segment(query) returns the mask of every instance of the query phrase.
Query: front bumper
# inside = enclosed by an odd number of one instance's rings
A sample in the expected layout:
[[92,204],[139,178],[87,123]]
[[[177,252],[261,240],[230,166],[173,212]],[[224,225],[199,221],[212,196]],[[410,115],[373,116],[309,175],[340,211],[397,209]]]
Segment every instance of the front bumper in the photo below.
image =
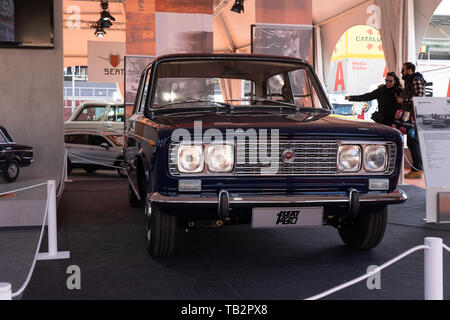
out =
[[167,196],[156,192],[149,195],[149,202],[156,205],[174,208],[178,207],[183,208],[197,208],[201,207],[206,208],[217,208],[225,198],[229,208],[242,208],[282,206],[290,207],[313,206],[354,206],[355,201],[362,206],[375,205],[380,205],[399,204],[405,202],[408,198],[407,194],[403,191],[398,189],[390,193],[376,193],[358,194],[357,197],[350,192],[345,194],[307,195],[285,195],[246,194],[244,195],[226,193],[228,197],[223,197],[210,195],[189,195],[189,194],[173,196]]

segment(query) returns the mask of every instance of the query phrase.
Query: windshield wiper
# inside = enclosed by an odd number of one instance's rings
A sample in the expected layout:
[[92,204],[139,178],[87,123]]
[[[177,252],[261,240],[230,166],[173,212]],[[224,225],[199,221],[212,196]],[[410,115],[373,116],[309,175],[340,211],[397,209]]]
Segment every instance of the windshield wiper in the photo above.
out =
[[277,104],[285,106],[288,106],[293,108],[297,108],[298,106],[292,103],[285,102],[283,101],[273,100],[265,98],[257,97],[256,97],[249,99],[252,101],[264,102],[268,102]]
[[[240,101],[251,102],[255,101],[260,102],[268,102],[276,104],[283,106],[286,106],[292,108],[296,108],[298,107],[294,104],[286,102],[268,99],[266,98],[253,97],[255,98],[241,99],[228,99],[225,101]],[[250,106],[252,106],[251,104]],[[258,106],[260,106],[259,104]]]
[[[247,101],[268,102],[280,105],[281,106],[285,106],[291,108],[289,109],[294,109],[298,112],[314,112],[325,113],[329,114],[333,112],[332,111],[328,109],[317,108],[309,107],[302,107],[295,104],[282,101],[274,100],[259,97],[255,97],[253,98],[245,99],[241,99],[225,100],[228,101]],[[256,107],[265,106],[263,105],[256,105]]]
[[188,100],[180,101],[164,104],[157,107],[157,109],[164,107],[181,104],[188,103],[198,103],[196,102],[205,103],[209,103],[217,105],[224,107],[231,107],[231,105],[229,103],[213,101],[208,100],[194,99],[190,99]]

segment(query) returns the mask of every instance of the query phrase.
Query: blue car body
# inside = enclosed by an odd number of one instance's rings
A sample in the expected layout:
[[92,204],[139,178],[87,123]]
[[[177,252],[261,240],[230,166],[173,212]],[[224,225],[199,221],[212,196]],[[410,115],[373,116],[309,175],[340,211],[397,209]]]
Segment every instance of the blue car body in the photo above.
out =
[[[251,55],[216,55],[210,54],[196,55],[195,54],[160,56],[144,71],[133,114],[126,122],[124,153],[130,184],[130,201],[146,202],[146,212],[157,209],[177,219],[177,226],[194,226],[199,221],[207,220],[240,223],[252,223],[252,210],[256,207],[302,207],[319,206],[323,208],[323,223],[337,226],[346,218],[354,218],[370,211],[372,206],[379,208],[404,202],[407,198],[406,194],[397,188],[403,154],[402,136],[399,131],[376,123],[344,119],[335,116],[319,82],[311,68],[306,62],[294,58]],[[221,106],[205,108],[189,102],[184,105],[174,105],[172,109],[161,111],[151,105],[154,101],[159,65],[183,61],[228,61],[234,59],[264,61],[275,64],[292,63],[302,65],[311,76],[311,82],[315,84],[325,112],[317,112],[303,108],[292,111],[277,104],[248,106],[238,105],[226,109]],[[216,175],[203,172],[185,175],[180,173],[170,156],[173,145],[172,136],[176,129],[187,130],[193,139],[200,133],[203,137],[208,130],[213,129],[225,136],[228,130],[247,130],[251,128],[257,132],[277,130],[279,137],[279,153],[290,149],[306,154],[315,148],[319,150],[309,154],[312,158],[311,163],[301,167],[279,160],[279,173],[270,175],[252,174],[256,168],[240,167],[236,162],[231,173]],[[362,145],[386,144],[389,155],[385,170],[380,173],[359,172],[348,174],[337,173],[337,151],[340,145],[356,142]],[[323,166],[320,159],[314,160],[314,155],[320,155],[321,146],[326,146],[330,155],[327,159],[328,166]],[[386,183],[384,190],[371,190],[370,181],[383,178]],[[185,191],[180,187],[181,181],[196,182],[199,188]],[[195,122],[202,122],[201,131],[196,131]],[[162,255],[158,250],[153,250],[153,255]],[[143,93],[146,82],[149,93]]]

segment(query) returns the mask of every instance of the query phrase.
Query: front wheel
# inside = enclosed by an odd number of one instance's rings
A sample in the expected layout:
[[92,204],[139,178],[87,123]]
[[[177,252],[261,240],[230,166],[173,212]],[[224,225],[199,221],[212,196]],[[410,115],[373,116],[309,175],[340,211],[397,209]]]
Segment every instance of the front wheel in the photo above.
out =
[[156,206],[151,204],[147,199],[146,201],[145,209],[146,221],[146,237],[147,249],[150,256],[155,257],[169,256],[172,255],[175,245],[176,240],[177,222],[177,218],[168,214],[161,210]]
[[117,169],[116,170],[120,177],[125,178],[127,178],[128,177],[127,170],[125,166],[125,163],[123,159],[122,158],[118,158],[120,159],[117,159],[114,165],[117,167],[120,167],[120,170],[119,168]]
[[347,219],[339,229],[339,234],[344,243],[349,247],[359,250],[369,250],[375,248],[381,241],[384,235],[387,223],[387,207],[385,206],[370,208],[370,212],[362,213],[358,217]]
[[20,170],[18,162],[15,160],[13,160],[8,163],[3,172],[3,176],[7,182],[14,182],[17,178],[19,174]]

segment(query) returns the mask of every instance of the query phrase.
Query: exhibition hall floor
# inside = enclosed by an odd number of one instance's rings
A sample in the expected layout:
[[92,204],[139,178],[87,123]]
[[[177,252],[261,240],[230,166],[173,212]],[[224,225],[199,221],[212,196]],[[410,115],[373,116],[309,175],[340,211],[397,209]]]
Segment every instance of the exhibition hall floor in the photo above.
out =
[[[58,211],[58,222],[59,250],[70,250],[71,257],[67,260],[38,261],[31,282],[20,299],[177,299],[238,300],[243,299],[300,300],[322,292],[366,273],[368,266],[380,265],[412,247],[422,244],[425,237],[442,237],[445,244],[450,245],[450,225],[428,225],[424,223],[425,211],[425,190],[409,185],[400,187],[411,197],[405,204],[390,207],[389,222],[383,242],[375,249],[369,252],[356,252],[345,247],[333,227],[306,228],[293,230],[252,229],[248,226],[233,226],[220,229],[207,229],[188,232],[180,232],[176,249],[172,257],[153,260],[146,254],[143,210],[130,208],[127,199],[127,180],[118,178],[116,174],[101,171],[90,176],[79,170],[68,177],[74,181],[67,184]],[[389,299],[395,300],[406,299],[422,300],[424,296],[423,251],[419,251],[381,272],[381,289],[369,290],[365,281],[329,296],[324,299],[366,299],[370,300]],[[37,230],[9,230],[9,240],[15,237],[19,242],[20,232],[28,233],[25,241],[10,246],[9,250],[23,250],[9,255],[9,273],[13,272],[13,261],[21,261],[9,278],[15,292],[23,283],[33,254],[33,236],[37,242]],[[69,290],[66,283],[71,274],[67,273],[67,268],[72,265],[79,266],[81,274],[81,289]],[[444,252],[444,299],[450,299],[450,254]],[[41,252],[46,250],[45,237]]]

